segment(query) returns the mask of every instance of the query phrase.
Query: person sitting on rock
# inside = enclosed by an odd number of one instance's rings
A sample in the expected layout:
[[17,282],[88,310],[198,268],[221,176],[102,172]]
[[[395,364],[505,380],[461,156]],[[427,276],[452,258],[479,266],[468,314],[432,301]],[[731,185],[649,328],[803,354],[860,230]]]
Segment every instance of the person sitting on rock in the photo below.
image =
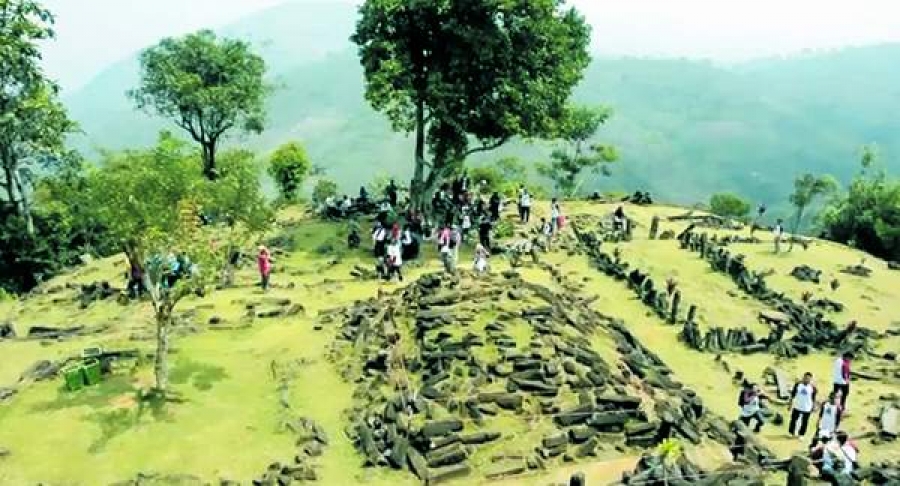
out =
[[762,400],[767,398],[756,384],[746,384],[740,395],[738,405],[741,407],[740,412],[740,420],[749,427],[752,421],[756,419],[756,424],[754,428],[754,433],[759,433],[765,422],[762,413]]
[[478,244],[476,247],[474,254],[474,268],[475,272],[480,273],[486,273],[489,267],[488,260],[490,255],[489,251],[482,245]]
[[355,249],[359,247],[361,243],[361,238],[359,234],[359,224],[352,220],[349,226],[347,242],[348,242],[348,248]]
[[627,232],[626,226],[628,221],[626,216],[624,212],[623,206],[619,205],[613,214],[613,231],[620,231],[623,233]]
[[812,455],[816,463],[820,465],[820,475],[834,485],[851,483],[851,474],[856,466],[859,452],[857,447],[849,438],[848,434],[843,431],[838,431],[833,439],[824,444],[819,445],[813,450]]
[[348,195],[344,195],[339,208],[341,213],[341,217],[346,217],[350,214],[352,207],[352,201]]

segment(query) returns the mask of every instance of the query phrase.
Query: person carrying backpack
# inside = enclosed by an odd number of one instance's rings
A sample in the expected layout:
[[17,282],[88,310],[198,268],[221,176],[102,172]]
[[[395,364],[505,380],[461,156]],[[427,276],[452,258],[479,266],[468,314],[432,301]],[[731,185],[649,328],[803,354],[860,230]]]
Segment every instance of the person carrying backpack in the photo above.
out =
[[825,443],[832,439],[841,421],[842,412],[840,392],[830,394],[828,400],[822,403],[816,425],[816,432],[810,447],[814,447],[819,443]]

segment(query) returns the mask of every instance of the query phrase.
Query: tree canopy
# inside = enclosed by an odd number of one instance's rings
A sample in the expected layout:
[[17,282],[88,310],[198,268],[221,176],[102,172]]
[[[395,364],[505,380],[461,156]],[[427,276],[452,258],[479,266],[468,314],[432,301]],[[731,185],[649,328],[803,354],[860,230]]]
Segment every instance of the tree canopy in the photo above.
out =
[[837,197],[825,207],[821,215],[822,236],[831,240],[856,247],[880,257],[895,261],[900,261],[900,180],[889,178],[878,162],[878,156],[873,148],[866,146],[861,157],[861,169],[850,185],[848,192]]
[[[514,137],[545,137],[552,134],[572,89],[580,80],[590,60],[587,50],[590,39],[590,27],[574,9],[565,9],[562,0],[477,0],[466,2],[447,0],[424,2],[412,0],[367,0],[360,8],[360,19],[351,40],[357,44],[366,80],[365,97],[375,109],[386,114],[396,132],[415,133],[414,173],[410,189],[413,202],[420,206],[436,186],[456,170],[471,153],[497,148]],[[426,147],[432,157],[426,161]]]
[[265,100],[270,90],[264,81],[266,66],[263,58],[254,53],[248,43],[240,40],[217,37],[212,31],[204,30],[179,38],[165,38],[159,44],[144,51],[140,56],[141,72],[140,86],[128,93],[138,107],[171,119],[201,145],[204,176],[210,179],[217,178],[216,153],[223,136],[232,129],[258,133],[262,131],[265,115]]
[[53,37],[52,25],[54,20],[51,14],[37,3],[29,0],[7,0],[0,3],[0,167],[0,187],[11,214],[24,220],[26,232],[30,235],[35,233],[30,202],[30,194],[35,174],[41,169],[54,166],[65,158],[64,136],[76,128],[58,99],[58,87],[46,78],[40,66],[40,51],[37,43]]
[[741,220],[745,219],[750,214],[751,206],[748,201],[733,193],[719,193],[712,195],[709,202],[710,212],[723,217]]
[[269,161],[268,171],[277,184],[283,199],[288,202],[296,200],[297,194],[305,179],[310,173],[312,169],[311,163],[302,145],[296,142],[289,142],[280,146],[272,155]]
[[611,109],[576,106],[571,106],[566,108],[565,115],[558,121],[555,136],[563,145],[552,152],[550,163],[537,166],[539,173],[553,180],[557,189],[563,196],[570,197],[575,195],[581,185],[579,177],[585,170],[608,175],[608,169],[606,165],[619,159],[614,147],[607,145],[589,143],[601,125],[606,122],[611,115]]

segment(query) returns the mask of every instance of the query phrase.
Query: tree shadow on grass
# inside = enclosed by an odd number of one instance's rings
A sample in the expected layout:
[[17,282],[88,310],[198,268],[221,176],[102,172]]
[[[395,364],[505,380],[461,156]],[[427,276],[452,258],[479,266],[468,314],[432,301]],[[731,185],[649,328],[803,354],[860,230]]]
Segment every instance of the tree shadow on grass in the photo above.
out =
[[173,418],[166,410],[167,399],[154,393],[145,393],[140,390],[135,390],[134,399],[135,407],[121,408],[105,411],[99,411],[89,415],[88,420],[95,422],[100,428],[101,432],[99,437],[91,443],[88,449],[90,453],[99,453],[106,447],[111,440],[127,432],[141,423],[144,418],[148,416],[155,422],[172,422]]
[[73,392],[67,390],[64,386],[60,386],[56,399],[35,404],[31,409],[31,413],[41,413],[58,411],[76,407],[91,407],[95,408],[107,406],[112,399],[136,391],[130,375],[119,375],[106,378],[101,383]]
[[180,358],[170,372],[169,377],[169,383],[176,385],[182,385],[190,383],[196,389],[202,391],[209,391],[213,386],[213,384],[228,377],[228,375],[223,367],[202,363],[186,358]]

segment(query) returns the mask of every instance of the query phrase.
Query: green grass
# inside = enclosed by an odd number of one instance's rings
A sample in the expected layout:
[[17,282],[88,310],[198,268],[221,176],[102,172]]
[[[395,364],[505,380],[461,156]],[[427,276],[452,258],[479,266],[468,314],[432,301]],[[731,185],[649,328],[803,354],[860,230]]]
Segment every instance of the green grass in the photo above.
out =
[[[180,402],[163,404],[142,398],[141,392],[152,382],[152,368],[146,363],[131,372],[123,370],[100,385],[73,393],[62,390],[62,379],[26,385],[9,403],[0,405],[0,445],[13,451],[0,466],[0,484],[106,484],[146,472],[191,474],[213,482],[223,477],[247,481],[260,475],[270,462],[291,460],[295,442],[283,422],[303,415],[324,426],[332,442],[316,461],[322,484],[416,485],[410,473],[360,468],[362,460],[344,436],[345,412],[352,404],[353,385],[340,379],[340,369],[325,358],[338,326],[312,329],[317,313],[372,297],[380,289],[391,291],[399,285],[357,281],[348,275],[354,265],[371,266],[372,260],[366,251],[342,252],[340,258],[315,252],[324,243],[342,237],[334,224],[307,222],[296,212],[287,212],[282,221],[294,219],[295,251],[276,261],[273,290],[264,296],[257,287],[252,265],[237,272],[236,287],[183,302],[178,311],[189,314],[190,333],[181,329],[173,339],[170,380]],[[630,290],[593,269],[585,257],[558,252],[541,257],[561,269],[568,280],[585,284],[584,294],[598,296],[592,307],[601,313],[624,319],[633,333],[672,368],[676,379],[697,390],[711,411],[733,418],[737,388],[731,381],[732,372],[739,369],[758,379],[774,357],[725,355],[731,373],[710,355],[689,350],[677,341],[678,326],[669,326],[647,311]],[[92,345],[153,351],[153,340],[132,340],[147,335],[154,325],[148,304],[122,306],[109,300],[79,311],[73,289],[0,304],[0,320],[12,320],[21,334],[31,325],[110,324],[108,333],[57,343],[26,341],[0,342],[0,387],[15,383],[22,371],[39,359],[62,359]],[[843,265],[859,263],[859,252],[817,241],[807,252],[797,247],[791,255],[773,256],[770,244],[737,246],[753,269],[775,268],[769,285],[796,298],[807,288],[846,304],[848,310],[834,317],[840,322],[856,318],[865,326],[884,330],[892,325],[891,304],[900,300],[900,272],[890,272],[872,257],[868,264],[876,270],[869,280],[837,274],[843,285],[836,293],[822,286],[802,283],[787,275],[794,266],[805,263],[831,274]],[[737,293],[728,277],[713,272],[697,256],[679,249],[674,241],[646,241],[651,216],[681,213],[681,208],[654,207],[625,209],[641,223],[634,242],[622,245],[623,257],[648,271],[660,285],[671,275],[678,280],[685,304],[698,303],[704,326],[749,327],[761,335],[754,318],[762,305]],[[485,429],[502,431],[505,437],[480,451],[472,463],[482,468],[493,453],[525,450],[552,431],[546,419],[528,420],[503,415],[488,420]],[[612,481],[624,469],[632,468],[636,457],[606,448],[598,460],[510,480],[500,484],[541,485],[579,469],[586,470],[591,481]],[[866,417],[877,409],[877,395],[900,391],[898,384],[855,382],[847,427],[854,435],[874,429]],[[244,322],[245,305],[284,297],[304,306],[305,312],[287,319],[256,319],[249,327],[213,331],[207,323],[214,314],[231,326]],[[106,279],[114,283],[121,258],[98,261],[49,283],[50,287]],[[827,352],[776,363],[792,376],[812,370],[826,389],[832,357]],[[473,302],[464,305],[480,310],[476,321],[457,331],[478,333],[502,311],[536,305],[528,301],[511,302],[503,298],[503,303]],[[767,428],[761,436],[774,449],[783,455],[800,448],[800,442],[787,440],[783,428]],[[685,451],[689,456],[710,466],[728,461],[724,448],[705,445]],[[601,331],[591,339],[595,349],[613,366],[619,364],[613,341]],[[875,446],[864,444],[863,461],[898,457],[898,443]],[[288,372],[288,410],[281,407],[278,386],[272,375],[272,365]],[[441,269],[428,244],[424,264],[406,269],[409,282],[422,273]],[[562,291],[543,269],[520,267],[523,278]],[[568,214],[612,212],[614,205],[565,204]],[[505,331],[526,344],[533,331],[523,322],[513,320]],[[900,349],[900,337],[878,342],[878,352]],[[496,351],[476,348],[477,357],[491,362]],[[495,272],[509,268],[503,258],[492,259]],[[679,230],[684,225],[664,223],[662,229]],[[460,484],[480,483],[478,474]],[[459,265],[469,267],[466,252]]]

